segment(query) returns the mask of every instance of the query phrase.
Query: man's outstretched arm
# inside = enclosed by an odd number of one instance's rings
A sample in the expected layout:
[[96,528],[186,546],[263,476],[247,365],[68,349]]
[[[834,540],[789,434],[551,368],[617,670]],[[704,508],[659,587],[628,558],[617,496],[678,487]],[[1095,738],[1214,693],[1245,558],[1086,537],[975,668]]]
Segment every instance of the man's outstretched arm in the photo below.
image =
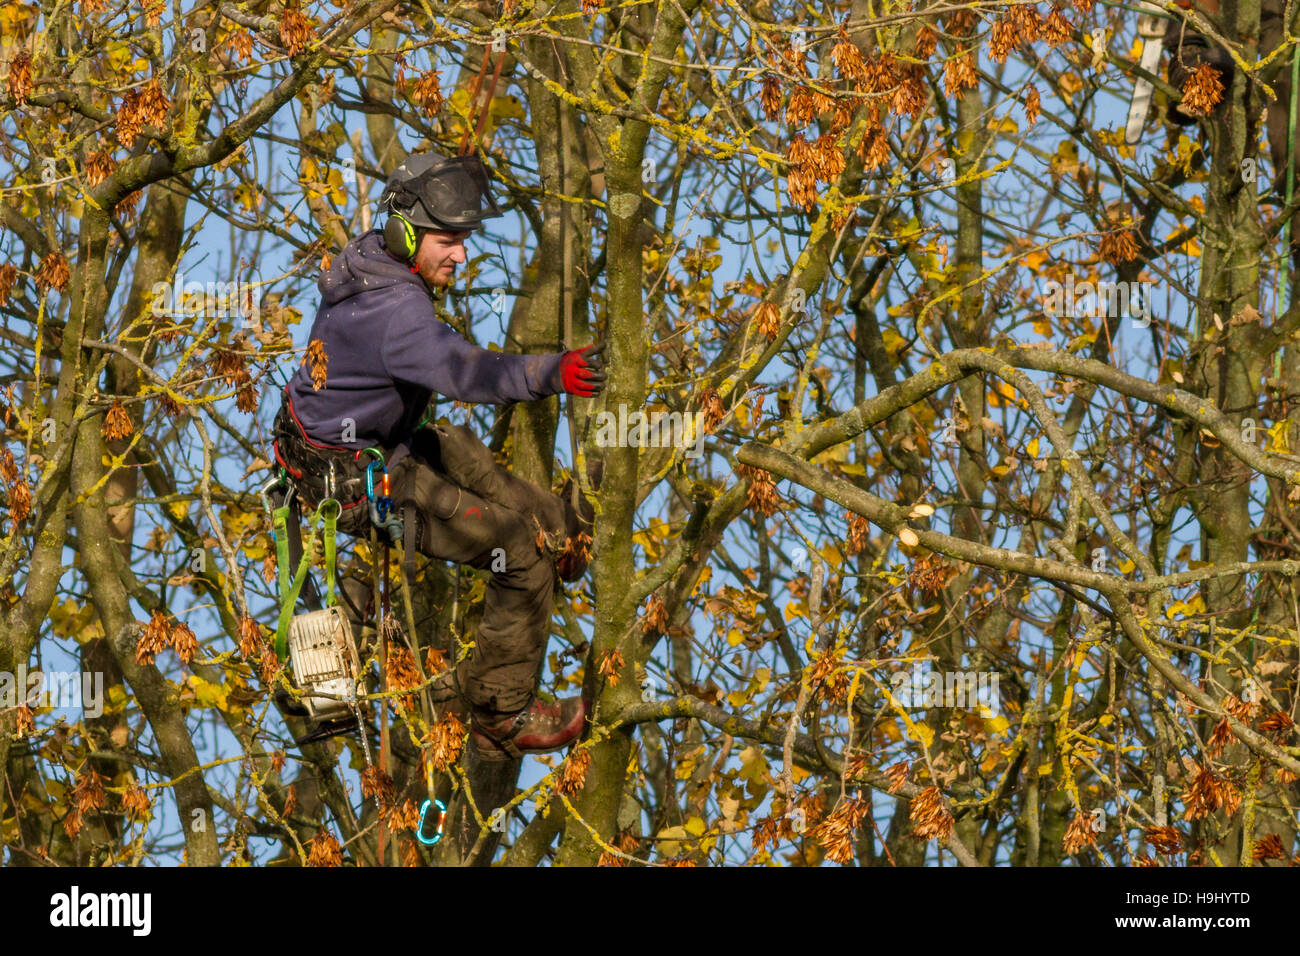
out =
[[584,396],[597,395],[606,383],[602,347],[588,346],[585,350],[529,356],[496,352],[474,346],[440,320],[427,315],[388,323],[383,349],[386,372],[395,379],[415,383],[454,400],[475,403],[503,403],[534,400],[565,391]]

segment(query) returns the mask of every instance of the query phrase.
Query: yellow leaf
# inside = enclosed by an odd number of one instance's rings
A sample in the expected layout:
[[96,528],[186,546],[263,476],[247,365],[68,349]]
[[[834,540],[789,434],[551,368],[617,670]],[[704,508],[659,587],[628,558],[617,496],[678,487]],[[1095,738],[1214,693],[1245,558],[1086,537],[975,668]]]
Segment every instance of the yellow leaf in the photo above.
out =
[[679,760],[675,770],[675,778],[679,780],[687,780],[693,775],[697,759],[703,751],[703,746],[696,748],[689,753],[685,755]]
[[1288,453],[1287,431],[1289,424],[1289,419],[1283,419],[1266,430],[1272,439],[1269,451],[1275,453]]
[[665,857],[677,856],[681,851],[680,841],[684,840],[689,835],[684,827],[676,826],[659,831],[657,836],[659,852]]
[[1025,267],[1035,272],[1048,260],[1048,253],[1044,250],[1036,250],[1025,255],[1022,261]]
[[691,817],[684,825],[683,829],[690,835],[698,837],[703,835],[707,828],[704,820],[699,817]]
[[1004,716],[998,716],[993,718],[984,720],[984,727],[987,732],[996,735],[1001,735],[1009,728],[1009,721]]
[[900,355],[909,347],[909,342],[892,327],[886,327],[880,334],[891,364],[897,366]]
[[109,688],[107,694],[107,702],[104,708],[104,714],[110,714],[117,713],[126,709],[128,702],[128,696],[123,686],[119,684]]
[[1039,439],[1036,437],[1027,444],[1026,449],[1028,457],[1037,459],[1039,447]]
[[187,682],[194,692],[197,703],[204,707],[215,707],[219,709],[225,709],[228,704],[228,689],[225,685],[217,684],[207,681],[195,675],[189,675]]
[[493,120],[499,120],[507,118],[523,121],[526,117],[523,109],[518,100],[512,96],[497,96],[492,99],[490,106],[490,113]]
[[740,754],[741,766],[738,779],[746,781],[760,782],[765,780],[768,774],[767,760],[761,750],[755,746],[749,746]]
[[843,562],[843,555],[837,546],[828,544],[820,548],[818,553],[827,564],[833,568],[839,567]]

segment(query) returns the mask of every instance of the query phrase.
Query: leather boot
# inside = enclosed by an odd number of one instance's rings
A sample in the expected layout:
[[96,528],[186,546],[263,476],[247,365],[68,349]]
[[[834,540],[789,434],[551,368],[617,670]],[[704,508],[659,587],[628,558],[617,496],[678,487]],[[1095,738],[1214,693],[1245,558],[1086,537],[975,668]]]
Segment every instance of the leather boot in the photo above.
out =
[[535,697],[530,705],[514,715],[486,715],[476,710],[473,721],[473,740],[481,760],[500,761],[521,757],[527,753],[543,753],[561,749],[573,742],[581,735],[589,709],[585,699],[576,697],[549,703]]

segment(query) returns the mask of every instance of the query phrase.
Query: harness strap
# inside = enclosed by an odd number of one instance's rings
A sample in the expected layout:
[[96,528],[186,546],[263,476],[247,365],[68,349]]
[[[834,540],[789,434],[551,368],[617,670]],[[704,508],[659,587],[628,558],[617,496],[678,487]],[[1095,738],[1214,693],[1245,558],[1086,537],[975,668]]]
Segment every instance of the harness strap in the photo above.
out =
[[[300,499],[296,494],[289,504],[288,531],[289,561],[286,566],[291,572],[301,562],[304,552],[300,527],[303,517]],[[319,591],[313,579],[307,578],[303,585],[303,600],[311,610],[321,610],[322,604]]]
[[470,725],[476,731],[495,748],[516,759],[522,759],[525,753],[513,742],[519,733],[532,705],[535,695],[531,695],[524,709],[515,715],[503,737],[497,738],[480,719],[471,705],[470,712]]
[[415,578],[415,554],[418,546],[417,531],[418,512],[413,501],[409,500],[403,503],[402,512],[403,538],[403,550],[402,563],[403,573],[407,582],[413,582]]
[[336,605],[335,584],[336,558],[336,535],[337,523],[340,511],[340,505],[336,499],[330,498],[320,504],[320,511],[326,511],[326,505],[332,505],[325,514],[324,519],[325,536],[324,540],[326,585],[327,589],[326,607],[332,607]]
[[291,579],[287,576],[290,565],[288,558],[294,542],[299,536],[299,521],[289,521],[293,508],[282,506],[275,511],[275,524],[277,544],[277,559],[281,562],[281,604],[275,639],[276,654],[283,660],[288,656],[287,637],[299,594],[307,583],[315,589],[308,575],[319,525],[324,523],[324,538],[327,586],[327,608],[335,605],[334,581],[336,558],[336,527],[339,510],[339,503],[333,498],[323,501],[309,519],[309,535],[304,549],[299,541],[301,556]]

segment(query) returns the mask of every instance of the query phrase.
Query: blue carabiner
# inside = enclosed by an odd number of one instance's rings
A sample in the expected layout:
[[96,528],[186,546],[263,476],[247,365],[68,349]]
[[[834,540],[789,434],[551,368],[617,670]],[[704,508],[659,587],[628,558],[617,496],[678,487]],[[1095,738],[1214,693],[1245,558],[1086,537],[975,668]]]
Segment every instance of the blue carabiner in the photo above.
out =
[[[422,845],[431,846],[436,844],[442,839],[446,815],[446,808],[441,800],[430,800],[426,799],[421,807],[417,832],[417,837]],[[439,816],[436,833],[432,838],[425,838],[425,823],[426,815],[431,805],[437,806],[439,812]]]
[[384,484],[386,490],[387,482],[387,472],[382,460],[368,462],[366,470],[366,491],[367,497],[372,504],[372,514],[377,507],[378,516],[375,521],[376,524],[383,524],[394,507],[391,497],[386,494],[377,495],[376,490],[374,473],[377,468],[384,472],[385,479]]

